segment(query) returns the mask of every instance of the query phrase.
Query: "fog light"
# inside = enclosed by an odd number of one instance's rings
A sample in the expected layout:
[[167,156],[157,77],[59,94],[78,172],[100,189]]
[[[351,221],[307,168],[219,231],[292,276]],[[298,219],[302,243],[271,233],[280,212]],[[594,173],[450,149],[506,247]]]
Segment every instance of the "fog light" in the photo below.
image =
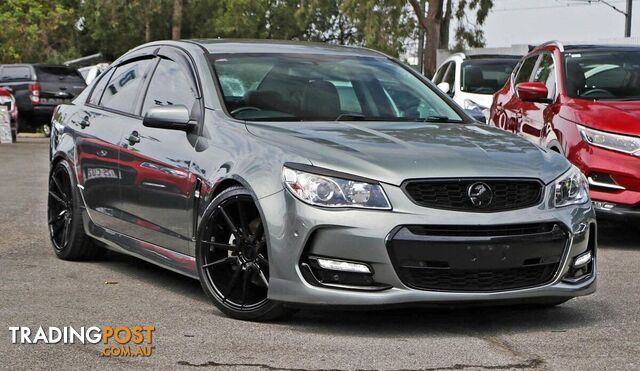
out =
[[315,258],[319,266],[324,269],[330,270],[347,272],[362,273],[371,274],[372,272],[370,268],[365,264],[334,260],[322,258]]
[[590,251],[589,251],[575,258],[573,266],[577,268],[587,264],[592,260],[592,255]]

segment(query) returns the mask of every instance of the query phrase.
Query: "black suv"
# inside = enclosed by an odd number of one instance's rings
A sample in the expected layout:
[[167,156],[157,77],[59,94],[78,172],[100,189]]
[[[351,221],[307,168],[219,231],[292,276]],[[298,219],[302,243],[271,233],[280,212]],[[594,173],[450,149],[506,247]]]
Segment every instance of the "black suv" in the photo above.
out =
[[31,64],[9,64],[0,66],[0,86],[10,88],[16,100],[20,121],[19,125],[23,130],[28,126],[34,127],[44,124],[45,135],[49,133],[49,124],[53,112],[56,106],[63,103],[68,103],[86,87],[85,81],[76,69],[63,65]]

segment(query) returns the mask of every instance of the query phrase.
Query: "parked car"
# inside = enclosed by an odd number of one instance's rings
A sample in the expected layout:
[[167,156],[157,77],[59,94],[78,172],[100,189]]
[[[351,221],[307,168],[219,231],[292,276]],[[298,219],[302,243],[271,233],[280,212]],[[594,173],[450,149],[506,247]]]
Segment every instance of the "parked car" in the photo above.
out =
[[450,96],[473,117],[480,122],[486,122],[493,95],[503,86],[521,57],[512,55],[467,55],[463,53],[455,53],[445,60],[436,71],[432,82]]
[[374,50],[305,43],[214,40],[153,42],[131,50],[119,59],[73,102],[60,105],[53,116],[48,211],[50,237],[57,257],[75,260],[99,253],[100,246],[126,253],[200,280],[205,293],[222,312],[240,319],[265,320],[283,316],[299,305],[374,307],[434,303],[531,303],[551,305],[594,292],[596,277],[596,224],[584,176],[562,156],[499,129],[477,123],[441,91],[415,71]]
[[558,42],[550,42],[537,47],[523,59],[504,88],[496,94],[491,110],[491,124],[520,135],[543,147],[563,154],[587,176],[596,209],[603,214],[614,216],[640,216],[640,46],[564,45]]
[[107,63],[100,63],[98,64],[79,68],[78,71],[82,76],[85,80],[86,84],[90,84],[96,78],[108,68],[109,64]]
[[5,106],[9,112],[11,129],[12,141],[14,144],[17,140],[17,135],[19,131],[18,122],[18,115],[17,108],[14,96],[11,93],[11,88],[0,88],[0,106]]
[[0,66],[0,87],[8,87],[12,89],[18,109],[20,122],[19,126],[22,128],[43,126],[45,134],[49,134],[49,125],[54,108],[59,104],[71,102],[86,86],[83,78],[75,69],[62,65],[32,64],[6,64]]

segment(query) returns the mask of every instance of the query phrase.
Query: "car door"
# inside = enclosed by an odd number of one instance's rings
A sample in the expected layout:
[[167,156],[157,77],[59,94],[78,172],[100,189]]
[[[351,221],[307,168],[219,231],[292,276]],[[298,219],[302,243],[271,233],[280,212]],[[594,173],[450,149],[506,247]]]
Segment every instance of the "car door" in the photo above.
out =
[[535,143],[540,145],[545,132],[545,128],[551,120],[555,103],[556,89],[556,72],[554,60],[552,54],[547,51],[541,54],[536,66],[531,81],[544,83],[548,89],[548,93],[547,97],[551,103],[535,102],[531,102],[524,106],[521,129],[521,135]]
[[[126,213],[132,216],[129,234],[134,237],[181,253],[188,253],[193,234],[193,210],[196,181],[189,170],[195,151],[197,135],[183,131],[146,127],[141,121],[135,126],[124,134],[121,161],[130,165],[135,171],[135,176],[122,182],[122,207]],[[201,115],[200,98],[192,67],[185,54],[167,46],[160,51],[158,63],[148,85],[144,99],[139,109],[143,116],[150,109],[157,106],[176,105],[183,105],[188,108],[194,121],[198,121]]]
[[122,166],[120,161],[121,139],[126,130],[136,126],[141,119],[134,114],[135,103],[152,64],[153,56],[145,56],[121,63],[107,71],[95,85],[83,109],[76,112],[68,121],[76,133],[77,163],[80,169],[79,176],[79,183],[82,187],[82,193],[93,222],[109,229],[124,233],[128,217],[120,208],[121,201],[120,182],[130,174],[132,169],[126,165]]
[[536,65],[539,55],[536,54],[528,57],[524,60],[514,77],[512,83],[512,93],[510,99],[503,103],[502,107],[497,107],[498,110],[504,110],[505,120],[499,124],[504,129],[513,133],[519,134],[521,129],[523,113],[525,110],[529,110],[533,104],[529,102],[522,101],[518,96],[516,89],[517,84],[530,81],[531,76]]

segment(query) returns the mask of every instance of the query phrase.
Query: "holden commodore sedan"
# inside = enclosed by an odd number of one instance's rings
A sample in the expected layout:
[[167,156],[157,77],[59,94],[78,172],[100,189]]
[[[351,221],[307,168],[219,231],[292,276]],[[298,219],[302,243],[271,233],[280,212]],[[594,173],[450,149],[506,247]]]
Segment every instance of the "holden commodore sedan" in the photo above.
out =
[[221,311],[238,319],[267,320],[280,317],[303,305],[352,308],[434,304],[521,303],[552,305],[596,291],[596,224],[584,175],[557,153],[547,151],[500,129],[478,125],[431,82],[389,57],[371,50],[303,43],[214,40],[153,42],[134,49],[117,60],[72,103],[58,106],[52,121],[48,217],[50,237],[57,256],[68,261],[95,257],[104,247],[134,256],[199,280],[205,292]]

